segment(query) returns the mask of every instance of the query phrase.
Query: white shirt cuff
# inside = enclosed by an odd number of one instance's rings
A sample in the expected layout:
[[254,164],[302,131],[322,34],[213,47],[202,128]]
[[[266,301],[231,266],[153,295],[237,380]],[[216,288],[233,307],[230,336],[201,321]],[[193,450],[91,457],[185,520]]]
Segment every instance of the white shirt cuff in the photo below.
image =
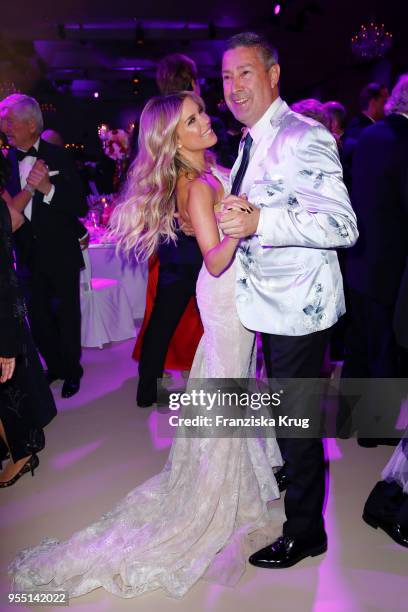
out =
[[43,196],[43,203],[50,204],[55,192],[55,187],[56,186],[52,185],[50,190],[48,194]]

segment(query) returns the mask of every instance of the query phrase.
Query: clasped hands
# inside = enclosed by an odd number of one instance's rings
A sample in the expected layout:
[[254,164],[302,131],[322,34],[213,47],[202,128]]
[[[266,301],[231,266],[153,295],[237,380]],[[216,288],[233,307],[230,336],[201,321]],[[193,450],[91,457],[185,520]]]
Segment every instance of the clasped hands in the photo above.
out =
[[221,212],[217,213],[217,219],[223,234],[235,239],[245,238],[255,233],[259,222],[260,210],[249,203],[245,194],[241,194],[240,196],[230,195],[223,199]]
[[[236,239],[248,237],[256,232],[259,222],[260,210],[250,204],[247,199],[245,193],[240,196],[229,195],[221,201],[222,206],[221,211],[216,213],[216,217],[220,227],[224,234]],[[191,222],[177,212],[176,211],[175,216],[179,222],[179,228],[188,236],[194,236],[195,234]]]
[[29,174],[27,178],[27,185],[33,189],[38,191],[47,196],[52,186],[49,175],[49,171],[48,167],[43,160],[37,159]]

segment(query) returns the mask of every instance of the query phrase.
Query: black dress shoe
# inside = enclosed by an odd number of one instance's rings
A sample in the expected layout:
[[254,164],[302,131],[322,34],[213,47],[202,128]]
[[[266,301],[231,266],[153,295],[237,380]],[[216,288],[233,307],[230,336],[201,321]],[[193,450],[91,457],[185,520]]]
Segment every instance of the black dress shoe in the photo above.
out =
[[80,387],[80,380],[78,379],[66,379],[63,384],[62,390],[61,393],[62,398],[67,398],[71,397],[77,393],[79,391]]
[[144,393],[138,389],[137,396],[137,403],[138,407],[143,408],[147,408],[152,407],[155,403],[158,406],[168,406],[169,402],[169,392],[163,385],[158,385],[155,391],[154,395],[148,393]]
[[278,486],[280,492],[284,492],[287,488],[288,484],[288,477],[284,466],[277,471],[274,475],[276,479]]
[[403,546],[408,548],[408,529],[404,529],[400,524],[395,521],[387,521],[382,518],[376,517],[370,513],[366,510],[365,510],[362,517],[365,522],[372,527],[376,529],[379,528],[381,529],[388,535],[397,543]]
[[320,555],[327,551],[327,538],[325,535],[320,540],[310,544],[302,544],[295,538],[284,536],[279,537],[275,542],[255,553],[249,558],[249,562],[254,566],[274,569],[291,567],[300,561],[310,556],[312,557]]
[[155,403],[156,400],[153,401],[148,399],[140,398],[141,399],[137,399],[137,406],[141,408],[148,408],[152,407]]
[[400,440],[399,438],[363,438],[359,437],[357,440],[358,445],[365,448],[374,448],[380,445],[393,446],[397,446]]

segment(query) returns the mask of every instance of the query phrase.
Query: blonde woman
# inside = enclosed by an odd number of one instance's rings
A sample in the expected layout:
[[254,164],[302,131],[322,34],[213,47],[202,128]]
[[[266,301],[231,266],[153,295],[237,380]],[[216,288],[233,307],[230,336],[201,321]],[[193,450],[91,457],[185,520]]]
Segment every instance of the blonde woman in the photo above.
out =
[[[245,568],[247,534],[265,525],[271,517],[266,503],[280,495],[271,468],[282,461],[274,438],[261,445],[256,438],[241,438],[238,430],[234,436],[201,438],[176,437],[163,471],[135,489],[108,514],[64,543],[51,540],[21,553],[9,568],[17,589],[31,589],[46,585],[47,590],[61,589],[69,591],[71,598],[101,587],[121,597],[132,597],[160,587],[172,596],[181,597],[204,575],[229,584],[237,580]],[[235,276],[234,256],[238,241],[220,235],[214,210],[228,188],[228,179],[222,168],[216,166],[208,149],[216,140],[201,99],[192,93],[183,93],[151,100],[142,113],[138,155],[131,169],[124,198],[113,219],[113,228],[118,237],[120,248],[144,260],[154,253],[161,242],[175,239],[175,211],[192,224],[205,261],[197,282],[197,297],[204,328],[204,334],[196,353],[191,373],[192,378],[240,378],[254,375],[253,364],[254,335],[240,324],[235,308],[234,288]]]

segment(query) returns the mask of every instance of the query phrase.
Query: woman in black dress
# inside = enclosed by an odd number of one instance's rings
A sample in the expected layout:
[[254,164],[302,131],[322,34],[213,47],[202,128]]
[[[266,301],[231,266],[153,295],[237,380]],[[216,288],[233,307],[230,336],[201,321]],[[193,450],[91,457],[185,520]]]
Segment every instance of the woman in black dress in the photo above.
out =
[[[43,428],[56,414],[55,403],[46,380],[27,325],[24,304],[19,294],[14,265],[12,242],[12,231],[18,228],[24,221],[23,216],[13,210],[11,197],[3,190],[7,169],[7,163],[0,151],[0,468],[0,489],[12,485],[25,473],[34,471],[39,463],[36,453],[45,447]],[[2,463],[6,458],[10,459],[4,467]],[[10,202],[10,209],[5,202]]]

